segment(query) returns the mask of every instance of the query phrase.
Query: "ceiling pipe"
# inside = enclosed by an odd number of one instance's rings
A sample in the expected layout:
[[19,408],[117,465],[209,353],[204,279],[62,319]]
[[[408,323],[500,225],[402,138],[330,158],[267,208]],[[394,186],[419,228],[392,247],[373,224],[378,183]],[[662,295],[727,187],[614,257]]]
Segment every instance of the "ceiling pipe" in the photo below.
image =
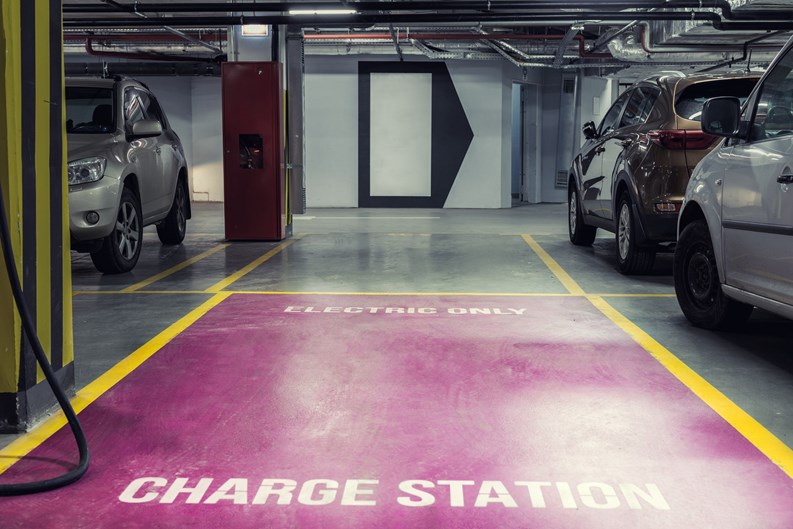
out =
[[[162,28],[170,33],[196,45],[202,46],[218,54],[224,54],[223,50],[210,44],[206,43],[172,27],[163,25]],[[131,13],[148,21],[148,17],[137,10],[137,1],[134,6],[128,6],[120,3],[114,0],[101,0],[102,2],[117,9]]]
[[746,41],[743,46],[742,56],[737,59],[733,59],[701,70],[700,72],[704,73],[725,67],[731,67],[733,64],[741,62],[748,59],[749,50],[752,45],[760,41],[782,33],[783,32],[771,32],[769,33]]
[[[115,41],[122,42],[126,41],[135,42],[181,43],[186,43],[183,38],[170,34],[152,34],[134,33],[96,34],[64,33],[63,38],[64,42],[84,42],[87,37],[96,42],[108,42]],[[205,41],[224,42],[226,37],[216,33],[201,36]]]
[[86,63],[80,63],[66,62],[65,67],[65,74],[70,77],[77,76],[107,76],[120,75],[141,76],[145,75],[162,76],[220,76],[220,65],[211,63],[192,63],[180,62],[176,63],[128,62],[122,62],[102,63],[98,62]]
[[[432,40],[485,40],[502,41],[507,40],[530,41],[538,41],[547,40],[560,41],[564,39],[564,35],[546,34],[487,33],[480,29],[481,33],[411,33],[410,37],[419,41]],[[308,34],[303,36],[306,41],[321,40],[348,40],[353,41],[358,40],[391,39],[390,35],[385,33],[332,33],[330,34]],[[585,51],[585,37],[579,34],[572,38],[578,42],[578,53],[581,58],[612,58],[610,53],[592,53]]]
[[157,61],[178,62],[203,62],[214,63],[223,62],[226,58],[225,54],[215,57],[201,57],[181,55],[168,55],[156,53],[148,53],[140,51],[132,52],[124,52],[97,50],[93,49],[92,39],[88,38],[85,42],[85,50],[87,54],[95,57],[123,59]]
[[[566,24],[572,22],[587,24],[613,25],[621,21],[677,20],[706,22],[716,29],[724,31],[739,30],[793,30],[793,20],[771,20],[763,22],[731,22],[722,20],[715,12],[620,12],[582,11],[570,12],[558,10],[554,12],[542,12],[530,14],[514,13],[457,14],[453,13],[433,14],[397,14],[381,13],[375,14],[280,16],[264,15],[173,17],[167,19],[169,26],[221,26],[255,24],[289,25],[295,27],[312,27],[388,23],[412,25],[444,22],[457,23],[478,23],[507,22],[513,25],[533,24],[544,25],[551,23]],[[163,18],[135,18],[81,19],[68,18],[63,21],[64,27],[133,27],[162,26]]]
[[[493,2],[488,0],[470,1],[446,1],[442,2],[424,1],[398,1],[385,3],[379,2],[260,2],[216,2],[212,3],[184,2],[163,2],[131,5],[112,2],[130,12],[147,13],[230,13],[261,12],[282,13],[293,9],[316,10],[337,7],[347,9],[353,8],[359,11],[382,11],[386,6],[388,11],[445,10],[470,10],[493,13],[503,9],[516,10],[559,9],[559,2],[526,0],[520,1],[503,1]],[[564,4],[565,8],[592,9],[655,9],[674,8],[715,9],[720,10],[722,17],[728,20],[793,20],[793,9],[743,9],[736,12],[728,0],[691,0],[647,1],[603,0],[599,1],[585,0],[566,0]],[[63,13],[106,13],[113,11],[101,4],[67,4],[63,6]]]
[[681,64],[706,60],[713,62],[719,62],[729,59],[728,52],[717,53],[711,52],[666,52],[662,54],[647,53],[635,35],[629,34],[615,39],[608,43],[608,47],[614,57],[623,61],[642,62],[673,61]]
[[[639,42],[643,50],[647,53],[659,53],[690,52],[694,50],[698,51],[713,52],[714,48],[718,50],[727,51],[741,51],[744,45],[731,46],[717,43],[713,44],[705,43],[678,44],[676,45],[659,44],[651,45],[649,37],[649,28],[647,23],[639,23],[640,30],[639,35]],[[778,44],[768,44],[756,46],[778,51],[785,43]],[[758,42],[768,37],[764,35],[753,42]],[[782,31],[772,32],[776,35],[783,33]]]

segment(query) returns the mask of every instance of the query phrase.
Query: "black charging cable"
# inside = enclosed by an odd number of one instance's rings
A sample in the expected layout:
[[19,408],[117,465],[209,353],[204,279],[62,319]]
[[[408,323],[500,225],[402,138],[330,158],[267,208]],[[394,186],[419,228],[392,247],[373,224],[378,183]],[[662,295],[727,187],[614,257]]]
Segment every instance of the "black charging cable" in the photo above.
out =
[[80,479],[87,472],[90,457],[86,438],[83,430],[67,396],[59,383],[36,334],[32,319],[22,292],[12,251],[10,232],[6,215],[2,186],[0,186],[0,239],[9,281],[23,325],[24,330],[33,348],[34,354],[52,390],[66,417],[77,444],[79,452],[79,462],[76,468],[60,476],[44,480],[26,483],[0,484],[0,496],[22,495],[52,490],[72,483]]

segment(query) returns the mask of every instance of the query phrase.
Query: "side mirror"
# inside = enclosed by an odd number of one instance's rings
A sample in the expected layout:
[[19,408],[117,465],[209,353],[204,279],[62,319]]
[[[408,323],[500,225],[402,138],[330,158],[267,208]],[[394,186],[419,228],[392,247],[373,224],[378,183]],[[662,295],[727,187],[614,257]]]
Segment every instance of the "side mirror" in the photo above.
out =
[[736,97],[715,97],[706,101],[702,111],[701,122],[701,127],[704,132],[712,135],[733,138],[740,136],[740,126],[739,122],[741,110],[741,105],[740,100]]
[[159,121],[144,119],[146,120],[141,120],[133,124],[130,136],[134,139],[142,138],[155,137],[162,134],[162,126]]
[[584,137],[588,140],[592,139],[597,137],[597,132],[596,127],[593,121],[590,121],[585,123],[582,130],[583,130]]

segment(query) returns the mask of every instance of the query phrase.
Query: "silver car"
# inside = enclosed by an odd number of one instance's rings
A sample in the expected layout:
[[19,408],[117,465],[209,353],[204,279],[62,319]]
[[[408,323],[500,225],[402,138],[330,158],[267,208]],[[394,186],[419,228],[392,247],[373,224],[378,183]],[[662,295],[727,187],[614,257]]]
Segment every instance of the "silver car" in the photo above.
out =
[[72,250],[90,253],[94,265],[103,273],[118,273],[130,271],[136,264],[140,255],[144,226],[156,224],[158,236],[163,244],[180,244],[185,237],[187,221],[191,216],[185,155],[178,136],[171,128],[163,111],[154,96],[144,84],[130,79],[66,79],[66,124],[68,151],[69,214]]
[[707,328],[719,328],[737,324],[747,319],[755,306],[793,319],[793,38],[777,57],[741,109],[740,101],[733,97],[721,97],[708,100],[703,109],[702,126],[704,132],[726,138],[696,166],[688,186],[678,225],[679,239],[675,254],[674,276],[677,298],[686,317],[695,325]]

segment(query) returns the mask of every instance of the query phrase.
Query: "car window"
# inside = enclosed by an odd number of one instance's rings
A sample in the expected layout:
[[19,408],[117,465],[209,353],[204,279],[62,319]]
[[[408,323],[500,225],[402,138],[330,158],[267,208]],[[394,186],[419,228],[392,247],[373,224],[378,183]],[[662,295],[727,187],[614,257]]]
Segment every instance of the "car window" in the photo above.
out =
[[65,90],[66,112],[66,131],[70,134],[92,134],[113,132],[115,128],[115,117],[113,111],[113,90],[109,88],[67,86]]
[[725,79],[700,82],[688,86],[678,94],[675,104],[675,111],[677,115],[685,119],[695,121],[701,121],[702,110],[706,101],[712,97],[727,96],[738,97],[743,105],[757,82],[757,78],[738,78],[736,79]]
[[648,87],[638,87],[633,92],[627,104],[624,112],[620,121],[619,128],[641,124],[645,122],[651,111],[657,99],[660,94],[659,90]]
[[145,119],[145,108],[148,101],[148,96],[132,88],[125,91],[124,102],[124,113],[126,126],[129,128],[135,123],[141,120]]
[[759,140],[781,136],[793,135],[793,53],[788,52],[767,76],[760,90],[754,114],[754,118],[751,129],[750,140]]
[[609,133],[614,129],[621,112],[623,106],[630,96],[632,91],[627,91],[620,96],[608,111],[601,123],[598,129],[598,135],[601,136]]
[[146,115],[148,119],[153,119],[158,121],[162,125],[163,129],[167,129],[168,125],[163,112],[159,104],[154,96],[148,95],[148,105],[145,110]]

